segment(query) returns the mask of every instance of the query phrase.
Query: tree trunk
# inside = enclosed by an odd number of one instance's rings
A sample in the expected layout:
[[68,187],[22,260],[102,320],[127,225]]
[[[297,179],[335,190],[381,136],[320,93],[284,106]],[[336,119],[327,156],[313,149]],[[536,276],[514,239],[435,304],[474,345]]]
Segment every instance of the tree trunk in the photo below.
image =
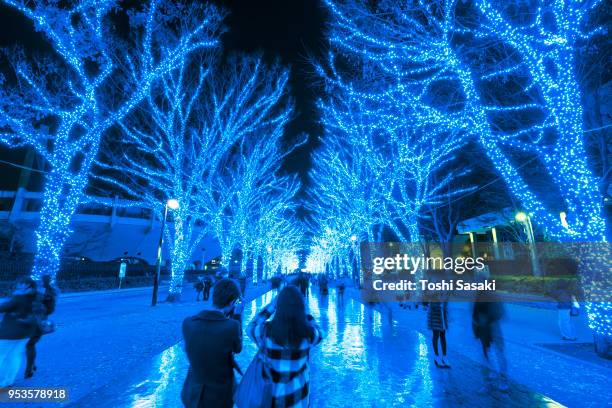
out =
[[595,352],[601,357],[607,359],[612,359],[612,337],[604,334],[594,333],[594,342]]
[[173,258],[171,265],[171,274],[169,292],[167,299],[168,302],[172,302],[180,300],[183,288],[184,276],[186,265],[184,261],[180,262],[176,259],[177,263]]
[[254,265],[253,252],[250,250],[248,250],[244,252],[245,255],[242,261],[245,265],[244,270],[244,276],[248,279],[246,280],[251,280],[251,282],[255,282],[254,271]]
[[600,243],[578,243],[570,244],[573,254],[577,258],[579,275],[581,279],[581,284],[590,328],[593,330],[595,350],[599,356],[608,359],[612,359],[612,338],[610,328],[610,323],[612,316],[612,305],[610,301],[609,286],[604,283],[609,281],[610,272],[609,263],[612,253],[609,243],[602,242]]
[[173,236],[171,252],[172,256],[171,261],[171,272],[169,292],[167,301],[175,301],[179,300],[183,289],[184,274],[191,256],[189,242],[189,238],[184,235],[185,229],[183,224],[185,217],[181,216],[181,214],[177,212],[174,217],[173,230],[174,236]]
[[59,181],[55,182],[47,181],[43,194],[43,204],[40,211],[40,222],[35,232],[37,252],[35,256],[31,275],[33,279],[38,280],[45,275],[50,275],[54,281],[59,270],[64,247],[72,231],[70,227],[71,222],[82,193],[73,188],[66,191],[65,187],[70,185],[66,180],[61,171],[52,171],[49,178]]

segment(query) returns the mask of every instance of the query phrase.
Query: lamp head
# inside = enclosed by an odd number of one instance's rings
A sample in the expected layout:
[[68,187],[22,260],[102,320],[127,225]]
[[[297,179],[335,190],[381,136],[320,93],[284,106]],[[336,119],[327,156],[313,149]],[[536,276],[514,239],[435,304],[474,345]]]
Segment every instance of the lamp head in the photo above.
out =
[[515,218],[516,221],[520,222],[524,222],[526,221],[528,216],[527,215],[526,213],[521,211],[521,212],[516,213]]
[[561,211],[559,215],[560,215],[560,218],[562,226],[567,229],[569,228],[569,225],[567,221],[567,215],[565,211]]
[[168,208],[175,210],[179,208],[179,201],[176,199],[169,199],[168,198],[167,203]]

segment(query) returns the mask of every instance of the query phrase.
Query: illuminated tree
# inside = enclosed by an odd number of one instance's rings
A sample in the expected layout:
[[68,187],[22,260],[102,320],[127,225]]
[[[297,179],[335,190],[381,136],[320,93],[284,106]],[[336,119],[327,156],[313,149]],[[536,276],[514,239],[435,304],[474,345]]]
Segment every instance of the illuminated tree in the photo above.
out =
[[251,222],[247,226],[247,230],[243,244],[246,260],[252,264],[254,272],[252,280],[256,280],[259,267],[259,260],[265,260],[268,255],[268,247],[271,253],[274,247],[270,244],[285,240],[299,239],[300,231],[291,220],[296,218],[295,212],[297,205],[295,197],[301,186],[295,177],[280,177],[276,176],[270,183],[266,193],[260,196],[252,208]]
[[[284,149],[280,143],[286,125],[293,111],[293,106],[287,95],[288,71],[275,67],[265,70],[262,66],[252,77],[252,89],[248,90],[251,94],[243,97],[238,101],[246,108],[253,111],[250,116],[245,113],[235,115],[235,120],[243,121],[246,126],[242,135],[223,159],[216,174],[210,180],[205,199],[208,204],[208,220],[211,230],[219,241],[222,251],[222,263],[229,267],[233,251],[242,250],[250,258],[254,230],[263,211],[261,203],[275,191],[290,187],[284,178],[276,175],[283,158],[299,143],[288,149]],[[281,200],[286,199],[281,195],[275,195]],[[234,129],[230,127],[227,131],[231,133]]]
[[[491,111],[502,116],[494,122],[500,129],[502,143],[536,160],[555,189],[556,205],[526,190],[509,183],[512,191],[528,210],[547,221],[544,227],[550,235],[562,241],[585,242],[605,242],[605,225],[599,180],[593,172],[585,146],[584,112],[580,96],[582,92],[576,73],[579,62],[575,57],[577,47],[587,43],[592,37],[606,32],[601,27],[593,28],[589,26],[588,16],[602,2],[598,1],[555,1],[530,7],[523,5],[514,9],[480,0],[474,4],[480,13],[478,24],[464,29],[470,35],[510,48],[508,54],[512,57],[493,61],[493,68],[479,73],[490,94],[498,95],[501,83],[519,84],[524,101],[502,102],[489,97],[496,105]],[[611,309],[610,302],[601,302],[606,296],[611,281],[609,259],[612,254],[608,245],[597,245],[592,247],[576,246],[573,252],[577,255],[581,272],[588,277],[589,296],[597,302],[587,304],[590,323],[596,334],[612,338]],[[506,161],[499,171],[508,173],[517,167]],[[520,116],[517,112],[531,111],[532,115]],[[597,343],[599,350],[610,348]],[[558,215],[561,211],[565,213],[565,221]]]
[[[331,74],[319,68],[318,72],[325,77],[327,90],[330,95],[325,103],[321,103],[321,111],[326,133],[323,141],[324,149],[315,156],[315,168],[312,176],[317,192],[324,197],[313,201],[329,203],[328,208],[317,210],[317,219],[331,219],[336,225],[339,219],[351,221],[342,227],[327,225],[323,228],[327,235],[332,231],[344,231],[345,237],[339,240],[341,247],[335,250],[346,254],[335,260],[337,270],[347,263],[350,254],[358,258],[357,247],[350,242],[349,237],[372,241],[374,227],[379,224],[388,225],[403,241],[415,243],[420,242],[419,225],[424,208],[465,192],[467,189],[451,187],[451,181],[463,175],[464,170],[450,170],[449,165],[467,140],[462,124],[442,116],[434,109],[417,104],[407,103],[406,94],[396,73],[395,82],[379,83],[365,68],[348,80],[340,79],[333,56],[330,60]],[[420,256],[422,249],[417,245],[411,245],[406,249]],[[328,245],[336,240],[327,236]]]
[[303,241],[303,230],[301,225],[296,219],[295,215],[290,212],[285,212],[284,217],[271,220],[270,228],[264,236],[269,242],[266,248],[266,253],[264,257],[264,279],[276,274],[279,269],[283,272],[290,271],[296,267],[297,253]]
[[456,187],[452,182],[465,174],[466,169],[453,169],[450,165],[454,161],[456,152],[464,147],[466,139],[464,130],[460,128],[446,127],[444,122],[430,122],[421,116],[407,112],[399,117],[404,124],[388,134],[388,142],[389,162],[386,189],[390,192],[384,204],[387,209],[387,222],[399,237],[403,237],[405,241],[415,243],[420,242],[420,221],[427,207],[440,204],[449,198],[465,193],[470,189]]
[[323,256],[322,245],[316,245],[316,251],[320,252],[317,258],[320,266],[334,265],[332,269],[333,273],[342,273],[340,264],[345,265],[349,256],[358,257],[358,241],[373,241],[373,226],[380,223],[385,193],[384,186],[386,163],[378,149],[375,128],[371,123],[371,112],[364,108],[361,101],[348,92],[342,92],[342,88],[335,88],[328,99],[319,103],[325,133],[321,141],[322,147],[313,154],[313,168],[309,174],[313,184],[308,205],[317,224],[312,232],[317,239],[323,242],[328,255]]
[[381,203],[381,192],[380,178],[375,177],[375,171],[360,150],[350,143],[343,142],[341,138],[332,135],[328,135],[321,140],[322,146],[313,156],[313,168],[310,173],[310,177],[314,186],[310,193],[311,197],[309,205],[316,214],[316,220],[323,225],[328,221],[342,225],[343,234],[347,239],[353,235],[362,236],[365,240],[370,240],[372,236],[372,228],[379,219],[378,209]]
[[[373,8],[364,2],[327,2],[332,16],[330,40],[334,49],[358,59],[375,71],[382,93],[387,89],[400,89],[407,102],[434,109],[442,120],[456,121],[456,125],[472,132],[514,196],[533,217],[533,221],[541,227],[549,237],[566,242],[600,242],[604,240],[605,230],[598,180],[592,172],[585,146],[581,89],[576,76],[576,49],[603,30],[589,27],[589,16],[601,2],[593,1],[494,2],[483,0],[469,2],[449,0],[433,1],[398,1],[388,0]],[[583,276],[595,274],[602,284],[591,291],[592,295],[604,294],[611,277],[602,260],[610,257],[607,245],[596,254],[579,254],[580,266]],[[590,322],[596,333],[610,337],[612,333],[609,316],[609,302],[588,304]],[[456,95],[455,103],[448,105],[448,95]]]
[[[291,110],[291,106],[279,107],[279,103],[284,97],[288,73],[278,67],[267,67],[257,58],[233,59],[229,64],[215,66],[216,58],[199,53],[187,56],[177,63],[176,68],[160,78],[159,82],[153,85],[142,109],[122,123],[123,135],[118,152],[108,145],[98,163],[97,180],[105,181],[153,209],[161,216],[166,200],[172,198],[178,200],[179,207],[171,212],[173,223],[166,231],[171,255],[171,278],[169,291],[171,298],[178,298],[181,294],[184,273],[194,252],[206,234],[213,233],[221,244],[226,262],[230,256],[225,251],[236,236],[243,237],[235,231],[215,229],[217,218],[220,214],[227,220],[227,211],[235,201],[249,200],[245,206],[255,206],[261,190],[272,184],[274,174],[267,171],[280,159],[276,151],[272,151],[283,129]],[[244,235],[250,215],[246,208],[243,213],[231,214],[240,221],[239,227]],[[271,128],[274,133],[253,148],[251,140]],[[230,179],[229,185],[222,184]]]
[[[440,117],[453,118],[476,135],[512,192],[552,236],[561,239],[599,241],[603,238],[603,219],[601,215],[601,199],[587,162],[588,158],[583,146],[582,111],[579,95],[580,89],[575,76],[574,50],[577,43],[599,32],[582,33],[588,14],[599,2],[554,2],[539,5],[532,10],[515,2],[505,2],[502,10],[498,10],[487,1],[476,1],[475,5],[447,0],[427,2],[382,2],[380,11],[387,11],[385,19],[362,4],[350,5],[329,3],[335,20],[329,39],[339,49],[356,55],[379,69],[381,75],[386,76],[387,87],[401,87],[408,102],[438,108]],[[553,208],[531,188],[530,183],[520,171],[525,161],[515,165],[521,151],[525,152],[528,159],[541,163],[563,199],[563,208]],[[440,108],[440,98],[434,93],[440,86],[453,87],[463,100],[455,105],[460,112]],[[574,214],[568,221],[570,228],[564,228],[559,217],[559,209]]]
[[[172,1],[155,1],[124,10],[118,9],[117,1],[96,1],[55,2],[4,0],[5,4],[15,8],[34,23],[35,29],[46,37],[54,53],[44,58],[27,58],[22,52],[9,56],[13,71],[0,92],[0,142],[13,147],[30,145],[48,164],[39,225],[36,230],[37,251],[32,272],[32,277],[39,278],[44,274],[56,275],[59,269],[62,250],[71,232],[70,223],[75,212],[84,199],[84,191],[88,183],[91,166],[98,152],[101,140],[109,128],[122,119],[147,96],[152,85],[158,78],[172,70],[187,55],[196,50],[216,48],[223,15],[214,7],[190,6]],[[129,33],[127,37],[118,32],[113,20],[119,14],[125,14],[129,21]],[[43,132],[43,125],[50,130]]]
[[[287,121],[292,111],[291,103],[284,106],[279,102],[279,111],[272,126],[262,132],[264,137],[257,135],[237,146],[225,168],[223,176],[219,178],[216,190],[224,192],[224,196],[228,197],[221,221],[215,224],[218,229],[217,234],[220,238],[224,262],[228,266],[232,252],[238,250],[242,251],[241,261],[247,260],[253,256],[252,250],[260,218],[266,216],[266,211],[276,210],[276,204],[289,211],[293,206],[292,199],[299,187],[294,178],[280,177],[278,173],[284,157],[304,142],[299,142],[286,149],[282,147],[281,141]],[[242,261],[239,269],[243,271]]]

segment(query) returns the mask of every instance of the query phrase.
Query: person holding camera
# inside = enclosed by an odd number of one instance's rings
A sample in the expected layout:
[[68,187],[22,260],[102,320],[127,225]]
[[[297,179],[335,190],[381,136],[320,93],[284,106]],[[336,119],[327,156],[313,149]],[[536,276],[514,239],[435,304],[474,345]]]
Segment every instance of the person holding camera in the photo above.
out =
[[182,403],[189,408],[224,408],[233,406],[233,392],[235,385],[234,370],[237,366],[233,355],[242,351],[242,329],[241,316],[243,309],[239,287],[233,280],[223,278],[213,286],[212,307],[184,320],[182,328],[185,349],[190,365],[181,395]]

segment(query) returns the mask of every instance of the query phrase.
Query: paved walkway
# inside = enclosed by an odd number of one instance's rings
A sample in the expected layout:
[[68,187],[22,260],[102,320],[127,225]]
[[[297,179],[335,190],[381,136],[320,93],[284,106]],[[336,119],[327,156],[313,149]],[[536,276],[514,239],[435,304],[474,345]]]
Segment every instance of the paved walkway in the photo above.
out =
[[[183,343],[181,342],[170,347],[152,359],[136,366],[130,373],[116,378],[112,381],[91,393],[84,398],[74,403],[71,407],[88,407],[111,408],[131,407],[138,408],[160,407],[179,408],[183,406],[180,400],[180,393],[188,368],[189,364],[183,349]],[[254,316],[256,312],[268,303],[272,298],[272,293],[268,292],[246,304],[243,316],[246,325]],[[256,352],[256,346],[246,337],[242,351],[235,359],[241,367],[246,368]]]
[[[31,380],[19,379],[14,387],[63,387],[69,390],[69,400],[66,404],[32,403],[26,407],[42,407],[63,406],[77,401],[118,378],[129,376],[142,364],[156,358],[181,340],[181,324],[185,317],[195,314],[204,308],[204,302],[196,302],[194,289],[187,286],[181,302],[171,303],[160,302],[156,307],[151,307],[151,288],[127,289],[119,291],[108,291],[73,294],[61,296],[53,319],[57,324],[57,332],[43,337],[38,346],[37,371]],[[269,290],[268,286],[247,287],[247,298],[257,297]],[[159,300],[165,299],[168,288],[161,288]],[[0,403],[0,407],[15,407],[23,405]],[[78,403],[74,406],[93,407],[97,405],[82,405]]]
[[[509,396],[508,400],[500,399],[501,406],[533,406],[531,405],[515,405],[517,395],[523,394],[528,390],[545,395],[542,404],[558,404],[571,407],[598,407],[609,406],[612,396],[607,385],[612,377],[612,364],[608,361],[600,359],[592,352],[594,362],[586,361],[555,352],[541,346],[545,344],[554,344],[572,347],[572,343],[564,342],[559,337],[556,310],[505,304],[506,317],[502,322],[509,376],[512,381],[510,393],[496,393],[496,397]],[[450,360],[459,362],[451,370],[454,376],[458,367],[462,377],[466,371],[475,374],[466,378],[483,384],[483,376],[471,368],[481,368],[483,363],[480,345],[473,336],[471,325],[471,303],[450,303],[449,308],[449,328],[447,335]],[[427,337],[427,347],[431,349],[430,343],[431,335],[426,326],[426,313],[421,310],[403,310],[396,303],[375,307],[396,324],[402,327],[409,327]],[[592,336],[587,326],[586,317],[581,315],[577,323],[578,343],[592,343]]]
[[[311,355],[311,406],[316,407],[463,407],[596,407],[609,406],[610,396],[607,385],[612,371],[605,367],[582,362],[538,347],[537,342],[558,341],[552,320],[556,315],[555,311],[508,305],[508,317],[504,325],[507,342],[507,354],[510,365],[510,389],[506,392],[497,391],[491,382],[485,382],[480,361],[480,350],[469,326],[469,304],[452,304],[449,337],[449,355],[453,368],[440,370],[432,364],[430,340],[424,311],[404,311],[397,304],[373,307],[360,303],[357,292],[349,290],[343,300],[337,299],[335,290],[331,290],[329,296],[318,296],[316,289],[308,299],[309,309],[327,333],[325,340]],[[179,396],[188,365],[180,343],[166,349],[152,359],[134,367],[130,373],[117,377],[74,403],[74,407],[181,407]],[[271,297],[269,293],[245,307],[245,325]],[[236,359],[245,368],[256,351],[250,339],[245,339],[245,349]]]

